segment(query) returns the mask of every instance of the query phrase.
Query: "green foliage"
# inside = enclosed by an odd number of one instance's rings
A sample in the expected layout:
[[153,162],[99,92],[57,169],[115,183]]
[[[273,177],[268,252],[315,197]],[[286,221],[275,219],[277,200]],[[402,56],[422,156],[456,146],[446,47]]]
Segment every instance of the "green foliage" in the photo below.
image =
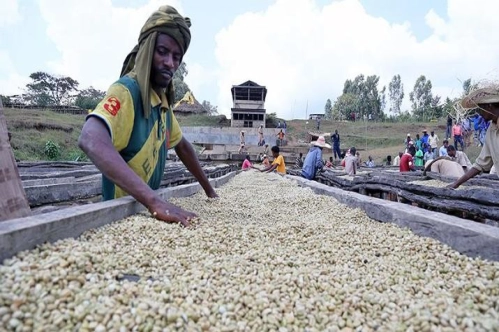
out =
[[50,140],[48,140],[45,145],[44,153],[49,159],[54,160],[60,157],[61,153],[61,151],[60,146],[56,143]]
[[332,111],[332,119],[338,120],[349,119],[351,114],[356,112],[358,108],[359,100],[358,96],[352,93],[345,93],[338,97],[334,104]]
[[396,114],[400,114],[401,110],[401,107],[404,96],[404,89],[402,81],[401,83],[401,78],[399,74],[398,75],[394,75],[394,76],[389,84],[389,92],[390,108],[390,112],[392,112]]
[[44,72],[36,72],[29,75],[33,82],[26,84],[26,100],[32,104],[43,106],[49,106],[66,104],[70,103],[72,97],[71,93],[77,90],[79,83],[70,77],[54,76]]
[[413,92],[410,93],[410,98],[412,105],[412,109],[413,115],[417,120],[421,121],[425,121],[431,119],[433,113],[432,106],[434,103],[434,98],[432,92],[432,85],[431,80],[427,80],[425,76],[421,75],[416,81],[414,87]]
[[188,72],[185,62],[182,62],[178,69],[177,70],[174,74],[173,78],[174,94],[174,103],[176,103],[183,98],[186,93],[190,91],[190,90],[189,86],[185,83],[184,78],[187,76]]
[[203,108],[207,111],[208,115],[213,115],[218,114],[218,107],[213,105],[208,101],[204,100],[202,103]]
[[378,90],[379,76],[373,75],[365,77],[361,74],[356,77],[353,81],[348,79],[346,81],[344,85],[343,94],[350,94],[355,95],[357,100],[355,112],[362,116],[367,116],[370,114],[375,118],[383,118],[382,103],[382,97]]
[[79,149],[75,149],[77,150],[73,150],[69,151],[67,158],[68,160],[73,161],[85,162],[89,160],[85,153]]
[[469,79],[465,80],[462,85],[463,87],[463,97],[466,96],[478,88],[478,83],[473,83],[470,77]]
[[89,109],[93,110],[105,96],[106,93],[103,91],[95,89],[92,86],[88,88],[80,91],[78,95],[76,96],[75,105],[84,109]]
[[327,119],[331,119],[332,117],[332,103],[330,99],[327,99],[324,110],[325,118]]
[[3,106],[4,105],[7,103],[10,103],[11,102],[11,98],[8,96],[0,95],[0,100]]

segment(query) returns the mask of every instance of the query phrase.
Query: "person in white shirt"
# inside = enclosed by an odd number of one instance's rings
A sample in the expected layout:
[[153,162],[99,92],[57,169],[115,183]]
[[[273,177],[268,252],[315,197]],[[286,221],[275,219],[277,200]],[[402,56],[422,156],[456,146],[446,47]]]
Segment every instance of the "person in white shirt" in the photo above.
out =
[[428,142],[430,146],[432,152],[435,157],[437,147],[438,145],[439,140],[438,136],[433,132],[435,131],[431,131],[431,133],[428,140],[429,140]]
[[395,157],[393,161],[393,166],[399,166],[400,164],[400,160],[403,154],[403,152],[399,152],[398,156]]

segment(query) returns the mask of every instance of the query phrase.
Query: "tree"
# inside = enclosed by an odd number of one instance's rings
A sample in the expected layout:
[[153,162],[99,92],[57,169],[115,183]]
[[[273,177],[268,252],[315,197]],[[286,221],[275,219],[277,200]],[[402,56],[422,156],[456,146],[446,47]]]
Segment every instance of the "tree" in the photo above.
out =
[[207,111],[208,115],[213,115],[218,114],[218,106],[210,105],[212,104],[208,101],[204,100],[202,103],[203,108]]
[[432,85],[431,81],[426,79],[425,75],[421,75],[416,81],[415,83],[413,92],[410,93],[410,100],[412,103],[412,109],[413,115],[416,119],[420,120],[425,121],[431,117],[432,111],[432,103],[434,100],[431,89],[432,89]]
[[29,75],[33,82],[26,85],[26,100],[35,105],[46,106],[69,104],[72,98],[71,93],[77,90],[79,83],[70,77],[58,76],[54,76],[44,72],[36,72]]
[[357,112],[358,106],[359,101],[358,96],[352,93],[344,93],[336,100],[332,109],[332,115],[335,117],[339,117],[347,119],[350,119],[351,115],[352,114]]
[[101,100],[105,97],[106,93],[103,91],[95,89],[92,86],[88,88],[80,91],[78,95],[76,96],[75,105],[82,108],[87,109],[95,109],[95,108]]
[[332,104],[330,99],[327,99],[324,110],[325,117],[328,119],[331,119],[332,117]]
[[0,99],[3,105],[8,104],[6,103],[10,103],[12,102],[10,97],[9,96],[1,95],[0,94]]
[[174,74],[173,78],[174,94],[174,103],[175,103],[182,99],[185,94],[190,91],[190,89],[183,79],[187,76],[188,72],[185,62],[182,62],[177,70]]
[[[375,75],[365,77],[361,74],[356,77],[353,81],[348,79],[345,82],[343,91],[343,95],[350,94],[354,95],[357,102],[355,112],[360,114],[360,116],[371,114],[375,117],[383,117],[381,105],[382,101],[377,87],[380,77]],[[348,99],[353,99],[350,97],[345,97]]]
[[478,84],[476,83],[472,83],[472,81],[470,77],[469,79],[465,80],[462,85],[463,87],[463,96],[466,96],[470,94],[470,93],[478,88]]
[[400,114],[401,110],[401,107],[404,96],[404,89],[403,84],[402,84],[400,75],[394,75],[394,76],[389,84],[389,92],[390,108],[390,112],[392,112],[396,114]]
[[380,101],[380,106],[381,114],[384,114],[384,111],[386,107],[386,86],[383,86],[383,87],[380,93],[381,94]]

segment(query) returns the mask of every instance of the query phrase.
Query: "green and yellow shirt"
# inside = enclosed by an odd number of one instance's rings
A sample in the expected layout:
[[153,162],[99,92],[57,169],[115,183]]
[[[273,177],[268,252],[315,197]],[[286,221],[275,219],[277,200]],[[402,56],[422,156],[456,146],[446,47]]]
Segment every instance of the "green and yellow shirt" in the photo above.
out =
[[[159,96],[151,89],[151,106],[152,110],[147,120],[144,116],[139,86],[137,81],[127,76],[123,76],[109,88],[106,96],[87,118],[93,116],[102,120],[107,126],[114,146],[131,169],[153,189],[159,189],[165,165],[167,150],[176,146],[182,138],[182,132],[164,93]],[[103,200],[118,198],[128,194],[110,181],[107,177],[103,176],[102,185]]]

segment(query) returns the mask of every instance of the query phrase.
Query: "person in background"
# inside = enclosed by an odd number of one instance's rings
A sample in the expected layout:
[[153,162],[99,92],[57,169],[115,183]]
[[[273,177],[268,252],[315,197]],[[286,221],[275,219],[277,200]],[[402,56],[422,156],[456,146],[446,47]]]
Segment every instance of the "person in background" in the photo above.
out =
[[265,153],[263,156],[262,165],[265,167],[270,167],[270,163],[267,155]]
[[328,158],[330,159],[326,162],[325,167],[330,168],[332,168],[334,164],[333,162],[333,158],[332,156]]
[[284,133],[286,133],[287,125],[286,121],[284,119],[283,124],[283,129]]
[[405,140],[404,141],[405,148],[403,149],[407,150],[408,149],[410,144],[412,143],[410,142],[413,142],[411,138],[411,134],[409,133],[408,133]]
[[447,148],[447,152],[449,157],[454,161],[461,165],[464,171],[466,171],[472,167],[471,163],[469,159],[465,153],[461,151],[457,151],[451,144]]
[[422,150],[416,147],[415,160],[415,166],[420,167],[422,167],[424,164],[424,156]]
[[391,155],[388,155],[386,158],[386,166],[391,166],[392,164],[392,159]]
[[403,155],[403,152],[399,152],[399,154],[394,158],[393,162],[393,166],[399,166],[400,164],[400,160]]
[[298,157],[296,158],[295,162],[295,166],[296,168],[300,168],[300,170],[303,166],[303,154],[300,152]]
[[[431,133],[429,137],[429,144],[434,157],[435,157],[437,153],[437,149],[439,140],[438,136],[433,132],[435,131],[431,131]],[[422,164],[421,166],[423,166]]]
[[338,161],[341,157],[340,142],[340,136],[337,129],[336,131],[335,129],[335,133],[331,135],[331,139],[333,148],[333,156],[336,160],[337,157]]
[[368,160],[366,162],[366,166],[370,168],[371,168],[375,167],[375,164],[371,156],[368,156]]
[[422,142],[419,134],[416,134],[416,138],[414,143],[416,148],[417,149],[422,150]]
[[357,169],[359,169],[361,167],[362,163],[361,156],[359,151],[356,151],[355,156],[356,156],[357,164]]
[[242,170],[247,170],[251,168],[252,168],[252,164],[250,160],[250,156],[248,155],[247,154],[242,164]]
[[425,172],[429,171],[443,175],[449,177],[458,178],[464,175],[465,173],[463,169],[459,164],[454,161],[447,159],[450,158],[446,156],[442,156],[432,160],[428,161],[425,165]]
[[426,145],[423,145],[423,149],[426,151],[423,158],[425,163],[429,160],[435,159],[434,158],[434,157],[433,153],[432,153],[430,148]]
[[429,147],[429,136],[426,129],[424,129],[423,132],[423,136],[421,138],[421,144],[423,149],[423,153],[425,153]]
[[259,127],[258,132],[259,137],[259,141],[258,146],[262,146],[264,143],[263,125],[262,123]]
[[462,127],[460,124],[456,123],[455,123],[452,128],[452,132],[454,139],[454,146],[457,151],[458,149],[458,142],[461,146],[461,150],[464,150],[464,143],[462,135]]
[[240,147],[238,151],[238,154],[240,154],[244,151],[245,147],[245,133],[246,132],[242,131],[240,133]]
[[345,162],[347,157],[351,155],[350,150],[351,149],[347,149],[347,151],[346,151],[342,160],[340,164],[343,167],[345,167]]
[[162,6],[149,17],[141,30],[138,43],[125,59],[119,80],[110,86],[105,97],[87,117],[79,138],[78,145],[102,173],[102,193],[104,201],[121,197],[129,194],[146,207],[154,218],[171,223],[180,223],[185,226],[189,226],[189,221],[197,215],[164,200],[154,191],[160,187],[165,165],[168,149],[174,148],[177,155],[187,168],[199,182],[208,197],[213,198],[218,197],[204,172],[194,149],[184,136],[172,110],[174,96],[173,77],[180,65],[190,43],[190,19],[183,17],[172,6]]
[[476,109],[480,116],[482,116],[486,122],[490,123],[487,131],[482,149],[478,157],[472,167],[468,169],[466,173],[455,182],[448,187],[453,188],[457,188],[466,181],[482,172],[489,172],[494,165],[499,165],[499,130],[498,126],[499,112],[499,88],[495,87],[476,89],[461,101],[461,106],[466,109]]
[[451,130],[453,121],[451,115],[450,117],[450,113],[447,118],[446,131],[446,139],[450,139],[451,137]]
[[280,147],[281,146],[283,145],[283,142],[285,135],[282,129],[281,129],[277,135]]
[[269,144],[265,143],[264,146],[263,154],[266,155],[270,154],[269,153]]
[[414,146],[413,146],[408,149],[408,152],[404,153],[401,158],[399,168],[400,172],[404,172],[415,171],[414,162],[413,158],[416,152]]
[[316,142],[312,142],[312,146],[306,156],[303,165],[301,173],[302,177],[307,178],[305,179],[311,180],[315,179],[317,173],[324,167],[324,163],[322,157],[322,152],[323,148],[331,148],[331,146],[325,142],[324,136],[319,136]]
[[286,170],[285,163],[283,156],[280,154],[280,150],[278,146],[274,146],[271,148],[272,154],[274,159],[271,165],[260,171],[269,173],[275,170],[280,174],[286,174]]
[[345,172],[349,175],[351,176],[356,175],[357,165],[357,159],[356,154],[357,152],[355,147],[351,147],[348,154],[345,158]]
[[449,141],[447,139],[443,141],[443,145],[444,146],[440,147],[439,152],[439,156],[446,156],[448,155],[447,150],[447,149],[449,145]]

